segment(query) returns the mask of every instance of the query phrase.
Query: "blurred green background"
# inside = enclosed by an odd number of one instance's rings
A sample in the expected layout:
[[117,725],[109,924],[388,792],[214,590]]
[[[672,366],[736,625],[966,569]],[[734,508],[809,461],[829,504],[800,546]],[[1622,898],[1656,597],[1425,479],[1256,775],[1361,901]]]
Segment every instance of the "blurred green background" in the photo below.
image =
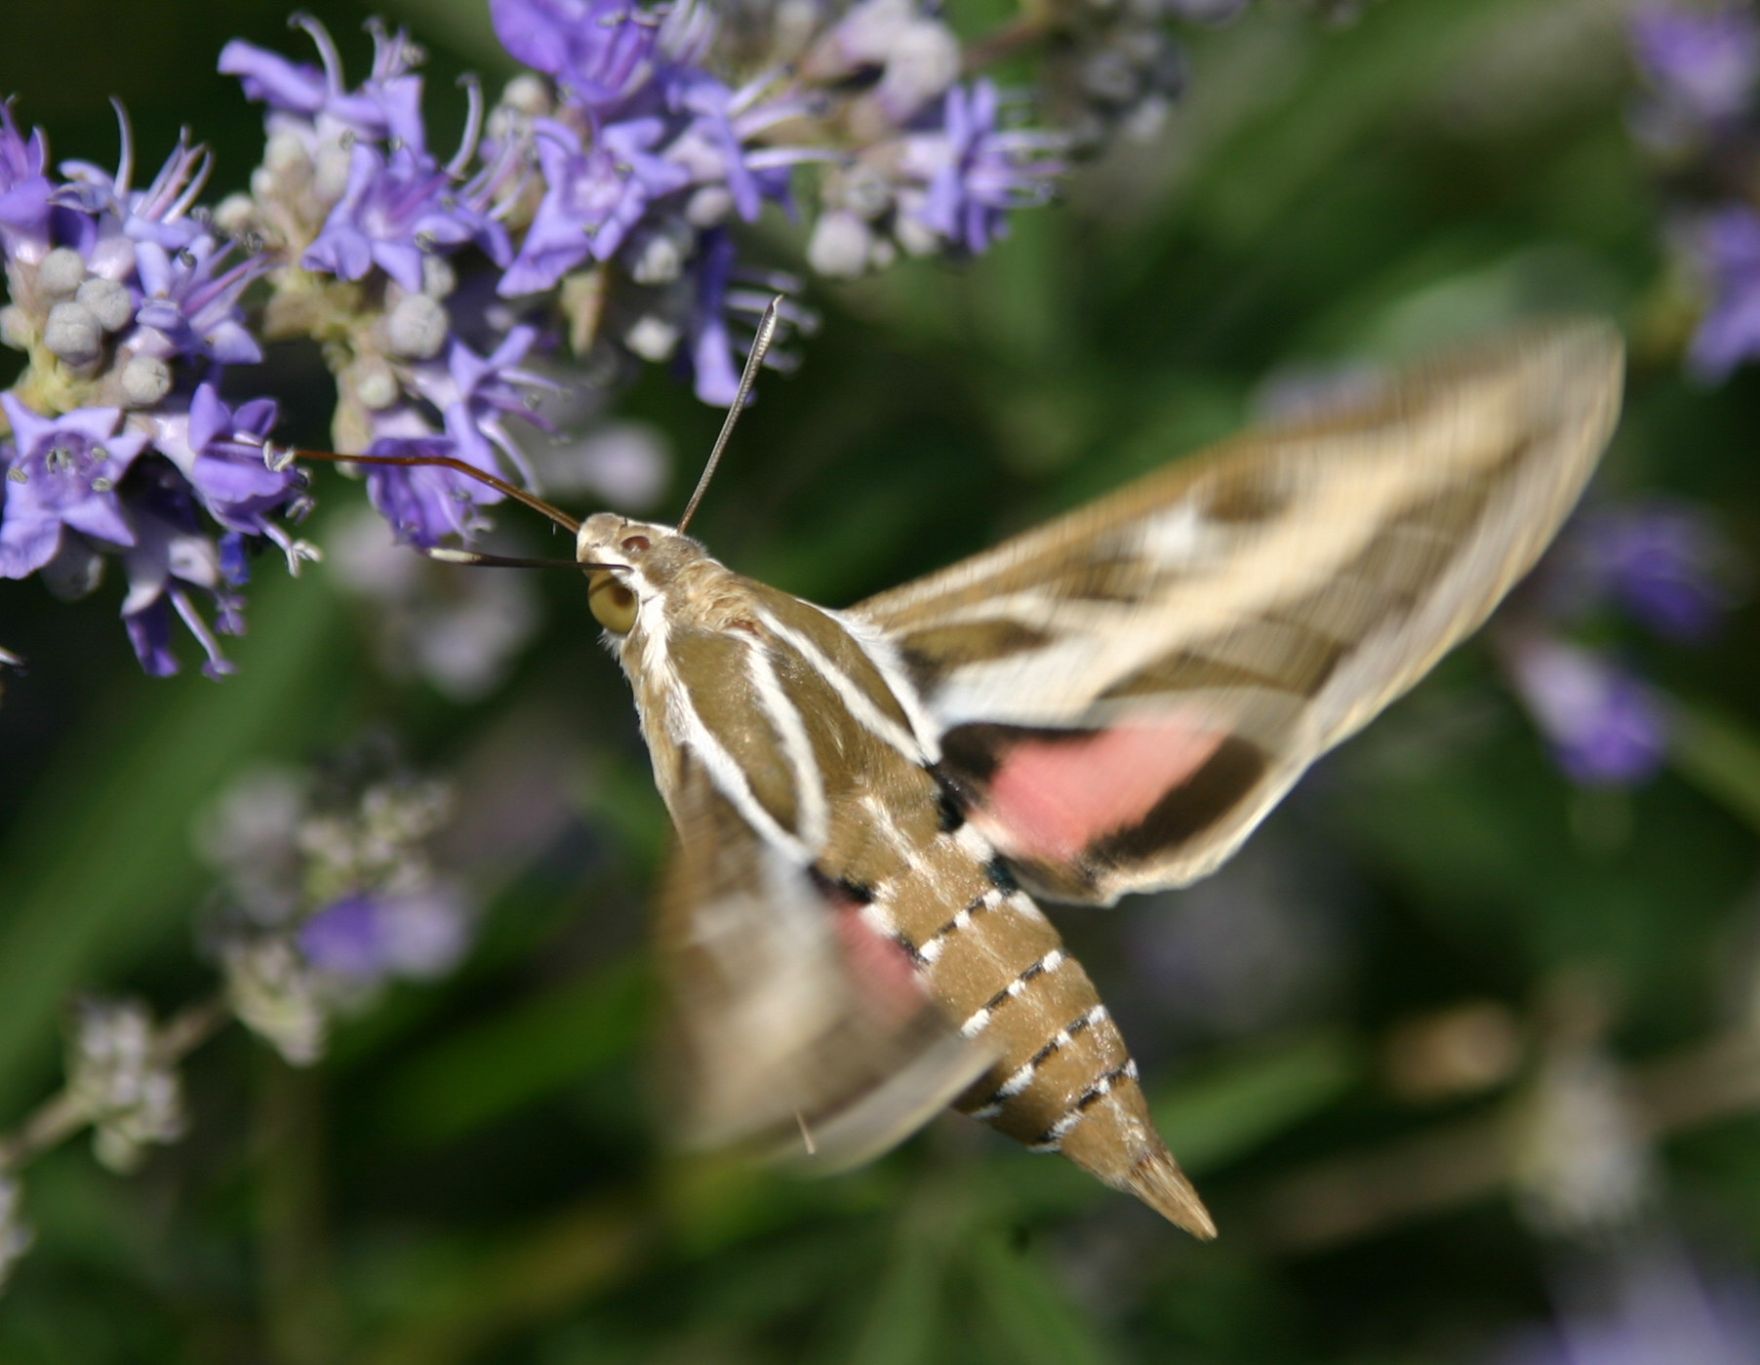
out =
[[[689,1168],[668,1156],[644,1080],[652,1002],[642,925],[665,834],[624,689],[568,575],[538,581],[543,626],[497,690],[467,705],[377,667],[373,610],[321,568],[297,582],[262,566],[232,680],[143,678],[114,619],[115,590],[69,608],[30,585],[0,585],[0,642],[31,658],[0,712],[0,1130],[55,1088],[65,1003],[82,988],[140,994],[166,1011],[209,988],[196,927],[213,879],[192,851],[191,824],[225,784],[264,760],[305,760],[381,730],[462,791],[452,861],[486,896],[478,946],[443,984],[401,987],[341,1028],[321,1065],[297,1072],[236,1028],[188,1063],[190,1136],[122,1180],[73,1143],[30,1167],[24,1188],[39,1241],[0,1300],[0,1362],[103,1362],[1098,1361],[1430,1363],[1495,1359],[1512,1332],[1574,1310],[1570,1285],[1617,1283],[1631,1245],[1684,1247],[1699,1276],[1760,1287],[1760,656],[1749,606],[1703,649],[1664,648],[1608,627],[1679,710],[1669,768],[1636,791],[1580,791],[1561,777],[1479,642],[1313,775],[1225,874],[1194,892],[1059,918],[1139,1052],[1162,1126],[1224,1229],[1215,1246],[1191,1244],[1131,1201],[952,1116],[868,1170],[815,1185]],[[1600,481],[1607,496],[1666,489],[1710,509],[1739,547],[1760,545],[1760,381],[1749,371],[1712,390],[1679,376],[1680,318],[1665,281],[1663,201],[1626,125],[1632,95],[1620,6],[1600,0],[1384,0],[1342,26],[1275,2],[1190,41],[1192,88],[1160,140],[1113,155],[971,268],[913,264],[855,286],[810,288],[824,323],[793,379],[769,378],[696,529],[730,564],[812,599],[840,605],[989,543],[1251,420],[1268,378],[1398,358],[1524,311],[1583,307],[1618,317],[1633,341],[1628,410]],[[149,166],[185,123],[218,152],[217,187],[240,184],[261,147],[259,116],[212,67],[227,36],[294,49],[277,2],[186,0],[174,7],[17,0],[7,8],[0,80],[63,156],[113,159],[108,93],[126,100]],[[456,123],[452,75],[508,73],[477,0],[403,0],[382,10],[430,47],[430,108]],[[656,373],[617,404],[662,431],[676,458],[659,516],[679,507],[720,418]],[[323,441],[325,384],[310,357],[287,356],[278,376],[298,436]],[[1598,1209],[1604,1164],[1641,1166],[1642,1209]],[[357,486],[321,474],[313,539],[364,500]],[[361,6],[312,4],[362,64]],[[751,258],[799,261],[794,230],[777,224],[751,238]],[[1003,9],[953,7],[974,32]]]

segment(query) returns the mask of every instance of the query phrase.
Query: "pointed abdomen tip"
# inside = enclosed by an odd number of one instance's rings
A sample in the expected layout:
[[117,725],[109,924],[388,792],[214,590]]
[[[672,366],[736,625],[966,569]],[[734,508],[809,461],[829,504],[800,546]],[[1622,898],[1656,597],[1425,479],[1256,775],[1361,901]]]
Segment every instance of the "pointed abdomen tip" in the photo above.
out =
[[1132,1169],[1127,1184],[1131,1193],[1171,1222],[1203,1241],[1214,1240],[1218,1229],[1194,1187],[1167,1152],[1163,1151],[1141,1158]]

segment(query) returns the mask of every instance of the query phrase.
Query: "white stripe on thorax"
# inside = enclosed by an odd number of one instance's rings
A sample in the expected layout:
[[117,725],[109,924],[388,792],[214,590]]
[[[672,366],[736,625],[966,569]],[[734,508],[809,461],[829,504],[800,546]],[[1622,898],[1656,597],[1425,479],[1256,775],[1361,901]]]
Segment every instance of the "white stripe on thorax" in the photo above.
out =
[[733,805],[761,837],[800,863],[810,862],[815,851],[778,821],[759,803],[742,769],[696,712],[688,692],[671,662],[666,639],[670,627],[663,612],[649,613],[641,663],[650,680],[659,678],[666,709],[664,724],[677,742],[691,751],[714,785]]
[[[924,745],[919,739],[885,715],[861,687],[807,636],[782,622],[769,612],[759,608],[757,615],[764,625],[774,636],[794,649],[808,665],[817,671],[835,691],[854,719],[908,760],[918,764],[928,761]],[[855,640],[858,649],[873,662],[870,652]]]
[[858,615],[841,613],[815,607],[842,629],[870,660],[909,719],[922,751],[922,762],[933,763],[940,762],[939,736],[943,728],[929,713],[905,670],[896,645],[892,638],[873,622]]
[[750,675],[757,695],[775,730],[793,773],[797,802],[797,823],[799,836],[810,848],[822,848],[828,832],[827,804],[824,783],[801,715],[783,688],[767,651],[761,641],[747,636]]

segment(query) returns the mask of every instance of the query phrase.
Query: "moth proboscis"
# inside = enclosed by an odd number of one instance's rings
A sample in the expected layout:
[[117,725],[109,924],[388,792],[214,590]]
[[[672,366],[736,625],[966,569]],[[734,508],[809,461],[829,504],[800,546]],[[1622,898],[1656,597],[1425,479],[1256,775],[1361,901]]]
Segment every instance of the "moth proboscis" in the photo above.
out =
[[[591,610],[628,678],[677,844],[660,893],[657,939],[671,989],[675,1093],[683,1131],[693,1144],[764,1151],[824,1171],[853,1165],[888,1149],[950,1104],[1040,1151],[1056,1151],[1204,1239],[1216,1227],[1152,1123],[1134,1062],[1091,981],[1032,897],[1103,906],[1124,894],[1186,885],[1221,864],[1318,756],[1355,732],[1481,622],[1549,542],[1577,499],[1617,421],[1624,348],[1611,326],[1580,318],[1529,326],[1413,370],[1353,407],[1229,440],[981,555],[837,612],[729,570],[680,528],[599,512],[582,522],[519,493],[573,533]],[[718,456],[756,370],[757,347],[717,448]],[[438,556],[473,563],[527,563],[450,550]]]

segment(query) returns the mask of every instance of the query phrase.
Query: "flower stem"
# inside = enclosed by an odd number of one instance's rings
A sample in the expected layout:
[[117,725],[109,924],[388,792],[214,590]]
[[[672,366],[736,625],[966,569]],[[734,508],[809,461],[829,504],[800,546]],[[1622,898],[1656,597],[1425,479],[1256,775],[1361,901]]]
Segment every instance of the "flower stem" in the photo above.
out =
[[[90,1126],[91,1116],[81,1100],[65,1089],[40,1104],[10,1136],[0,1137],[0,1173],[16,1172],[41,1155],[63,1144]],[[232,1018],[223,998],[215,996],[187,1007],[171,1018],[157,1036],[159,1059],[168,1065],[179,1061],[211,1038]]]

